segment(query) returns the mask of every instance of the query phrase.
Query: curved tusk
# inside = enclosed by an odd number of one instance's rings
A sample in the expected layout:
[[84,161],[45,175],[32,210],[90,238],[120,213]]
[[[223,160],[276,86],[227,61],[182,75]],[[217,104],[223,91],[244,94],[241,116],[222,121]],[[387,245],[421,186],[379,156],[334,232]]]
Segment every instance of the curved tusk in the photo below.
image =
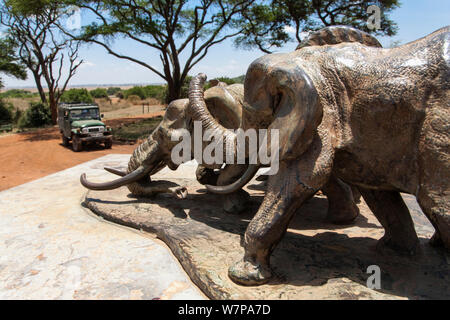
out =
[[254,176],[257,172],[260,166],[256,165],[249,165],[249,166],[243,175],[237,180],[233,183],[225,186],[219,186],[205,185],[206,188],[209,192],[219,194],[227,194],[232,193],[238,190],[247,184]]
[[104,167],[105,170],[109,172],[120,176],[123,177],[127,175],[127,172],[116,169],[109,167]]
[[85,187],[92,190],[112,190],[131,183],[136,181],[146,176],[148,171],[142,166],[137,168],[137,169],[123,177],[109,182],[101,183],[94,183],[87,181],[85,172],[81,175],[80,180],[81,184]]

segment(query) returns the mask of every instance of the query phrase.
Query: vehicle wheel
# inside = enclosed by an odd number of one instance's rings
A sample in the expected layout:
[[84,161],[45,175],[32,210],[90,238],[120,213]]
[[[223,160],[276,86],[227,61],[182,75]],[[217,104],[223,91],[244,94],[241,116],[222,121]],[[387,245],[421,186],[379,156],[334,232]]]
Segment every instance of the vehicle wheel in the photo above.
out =
[[112,140],[106,140],[104,144],[106,149],[110,149],[112,146]]
[[73,135],[72,144],[73,151],[78,152],[82,150],[82,141],[78,138],[80,137],[74,136]]
[[63,135],[62,136],[62,145],[66,147],[69,145],[69,139]]

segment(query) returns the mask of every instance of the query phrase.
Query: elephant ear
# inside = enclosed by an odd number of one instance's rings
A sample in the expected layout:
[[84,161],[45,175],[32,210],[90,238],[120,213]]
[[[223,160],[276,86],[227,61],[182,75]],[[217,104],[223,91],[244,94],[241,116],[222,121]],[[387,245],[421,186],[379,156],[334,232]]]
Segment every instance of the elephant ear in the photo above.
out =
[[242,101],[244,89],[243,84],[235,84],[237,85],[225,86],[218,85],[205,91],[204,96],[207,107],[212,116],[224,127],[228,129],[236,129],[241,126],[242,112]]
[[309,76],[302,69],[297,66],[291,65],[291,67],[274,72],[271,76],[276,91],[274,96],[273,109],[274,118],[269,127],[269,135],[271,135],[270,130],[277,129],[279,136],[279,160],[288,160],[295,159],[302,155],[309,147],[315,135],[317,128],[321,122],[323,110],[315,87]]

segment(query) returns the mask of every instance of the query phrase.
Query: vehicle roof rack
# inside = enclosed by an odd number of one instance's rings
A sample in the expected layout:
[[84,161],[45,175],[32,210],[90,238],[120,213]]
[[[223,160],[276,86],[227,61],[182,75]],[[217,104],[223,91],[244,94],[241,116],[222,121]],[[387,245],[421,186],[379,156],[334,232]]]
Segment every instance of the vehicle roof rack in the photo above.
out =
[[96,103],[59,103],[58,106],[60,108],[66,108],[87,107],[98,107],[98,104]]

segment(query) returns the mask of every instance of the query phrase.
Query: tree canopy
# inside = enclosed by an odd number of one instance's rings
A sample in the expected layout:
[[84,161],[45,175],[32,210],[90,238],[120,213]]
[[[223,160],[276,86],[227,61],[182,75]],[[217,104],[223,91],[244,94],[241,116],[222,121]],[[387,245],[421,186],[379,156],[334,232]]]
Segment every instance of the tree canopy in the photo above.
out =
[[[338,25],[347,25],[377,35],[386,35],[391,36],[395,34],[397,30],[396,23],[389,18],[389,13],[399,6],[399,0],[387,0],[369,1],[347,0],[269,0],[259,2],[243,14],[242,19],[239,23],[243,26],[243,32],[234,40],[237,46],[245,49],[258,48],[263,52],[270,53],[272,48],[278,48],[290,41],[302,42],[302,32],[316,30],[327,26]],[[371,14],[367,10],[370,5],[379,6],[381,15],[380,28],[373,30],[368,28],[367,22]]]
[[[20,58],[16,55],[17,45],[12,39],[8,38],[3,38],[5,39],[0,39],[0,73],[1,73],[20,79],[25,80],[27,77],[26,69],[24,65],[20,62]],[[1,77],[0,79],[0,87],[3,86]]]
[[[190,70],[206,56],[211,47],[229,38],[235,37],[243,30],[238,23],[241,18],[241,14],[252,6],[255,0],[203,0],[199,1],[177,0],[120,0],[90,1],[70,0],[65,3],[76,5],[94,15],[96,20],[90,24],[82,28],[82,32],[73,37],[79,40],[94,43],[104,47],[108,53],[120,58],[132,61],[152,71],[167,82],[170,100],[179,98],[182,86]],[[133,40],[138,44],[159,51],[159,58],[162,68],[155,66],[153,57],[146,61],[127,54],[125,50],[114,49],[111,44],[112,38],[120,36]]]
[[[57,23],[65,14],[65,5],[53,0],[37,0],[33,1],[21,0],[5,0],[4,6],[0,7],[0,23],[7,28],[7,34],[17,42],[17,54],[21,61],[32,73],[39,93],[43,103],[48,103],[52,114],[52,121],[56,124],[57,114],[57,105],[70,80],[83,61],[78,59],[79,43],[67,38],[59,29]],[[43,82],[48,86],[48,96],[44,93]],[[63,70],[66,63],[68,72]]]

